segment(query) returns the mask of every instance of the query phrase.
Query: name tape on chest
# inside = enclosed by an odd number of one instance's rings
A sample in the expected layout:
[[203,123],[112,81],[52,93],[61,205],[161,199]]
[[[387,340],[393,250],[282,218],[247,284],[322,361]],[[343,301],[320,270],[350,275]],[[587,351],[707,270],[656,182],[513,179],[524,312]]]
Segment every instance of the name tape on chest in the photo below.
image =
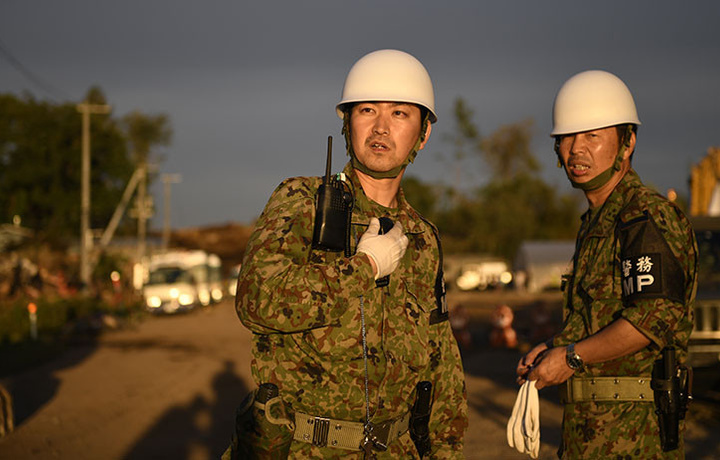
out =
[[662,279],[662,258],[660,253],[648,253],[622,259],[621,265],[622,273],[622,286],[623,296],[626,297],[661,294],[663,292]]

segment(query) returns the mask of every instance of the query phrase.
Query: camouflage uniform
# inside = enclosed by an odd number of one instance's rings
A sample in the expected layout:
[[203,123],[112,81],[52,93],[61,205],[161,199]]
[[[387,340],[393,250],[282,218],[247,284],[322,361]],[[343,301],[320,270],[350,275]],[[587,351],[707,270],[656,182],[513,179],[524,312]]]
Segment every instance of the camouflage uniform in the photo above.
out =
[[[438,245],[433,227],[408,205],[400,189],[397,209],[385,208],[367,198],[350,165],[344,169],[354,188],[355,203],[352,216],[352,252],[372,217],[388,216],[395,222],[400,222],[409,239],[408,248],[397,270],[392,273],[388,287],[377,288],[369,258],[361,254],[346,258],[344,254],[311,249],[314,217],[314,196],[322,179],[302,177],[287,179],[275,190],[258,222],[249,242],[239,278],[236,308],[242,323],[254,333],[252,373],[257,384],[272,382],[277,386],[288,410],[347,421],[364,422],[366,417],[365,374],[363,355],[362,314],[364,310],[369,372],[369,398],[371,422],[378,423],[399,417],[408,412],[414,401],[415,385],[422,380],[430,380],[434,388],[434,401],[430,423],[433,458],[461,458],[467,413],[463,371],[458,348],[447,320],[431,325],[430,318],[436,304],[434,290],[439,261]],[[289,457],[308,458],[362,458],[362,453],[292,441]],[[414,445],[407,432],[383,452],[377,452],[379,458],[418,458]]]
[[[697,250],[693,231],[688,220],[677,207],[643,185],[637,174],[631,168],[600,209],[588,211],[584,216],[577,240],[573,272],[564,288],[564,323],[562,332],[554,338],[554,346],[562,346],[587,338],[620,317],[629,321],[651,341],[650,345],[632,355],[601,363],[587,365],[574,374],[578,377],[617,376],[644,376],[650,378],[654,361],[659,358],[661,349],[667,345],[675,345],[679,362],[686,360],[688,339],[692,329],[692,319],[696,285],[696,266]],[[567,459],[590,458],[684,458],[681,421],[681,440],[679,450],[662,453],[653,399],[646,402],[580,402],[564,404],[563,439],[559,454]],[[623,283],[633,283],[631,278],[642,272],[652,274],[656,282],[639,292],[637,286],[630,292],[623,292]]]

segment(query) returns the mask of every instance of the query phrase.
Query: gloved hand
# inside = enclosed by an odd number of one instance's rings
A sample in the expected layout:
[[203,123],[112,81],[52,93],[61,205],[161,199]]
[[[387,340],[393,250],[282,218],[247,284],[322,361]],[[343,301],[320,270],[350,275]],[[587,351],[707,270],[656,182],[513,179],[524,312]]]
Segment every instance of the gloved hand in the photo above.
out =
[[364,253],[371,258],[377,269],[375,276],[376,280],[390,274],[398,267],[399,263],[405,252],[408,244],[408,239],[405,235],[401,224],[397,221],[390,231],[383,235],[379,235],[380,225],[378,218],[371,218],[367,231],[361,236],[357,249],[357,253]]
[[508,422],[507,429],[507,439],[509,446],[514,448],[521,453],[527,453],[530,457],[534,459],[538,458],[540,443],[540,431],[539,402],[538,391],[535,387],[535,381],[526,381],[519,390],[512,414]]

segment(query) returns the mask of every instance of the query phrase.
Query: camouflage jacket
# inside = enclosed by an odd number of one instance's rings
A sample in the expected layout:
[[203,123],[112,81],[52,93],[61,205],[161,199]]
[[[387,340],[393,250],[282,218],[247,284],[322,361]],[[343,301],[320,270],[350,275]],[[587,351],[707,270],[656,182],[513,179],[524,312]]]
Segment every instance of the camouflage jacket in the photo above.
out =
[[[619,318],[624,318],[651,340],[651,344],[634,354],[606,362],[588,365],[574,375],[579,377],[606,376],[650,376],[654,361],[658,359],[664,345],[675,345],[680,363],[686,360],[688,340],[693,326],[693,309],[697,280],[697,249],[691,224],[679,209],[663,197],[644,186],[636,173],[631,169],[616,187],[601,208],[585,213],[578,235],[573,271],[567,279],[564,289],[564,322],[562,330],[554,339],[554,346],[563,346],[592,335]],[[619,458],[664,458],[660,447],[658,426],[652,399],[647,402],[580,403],[566,404],[563,425],[563,442],[566,458],[598,458],[610,455]],[[678,450],[664,455],[670,459],[682,454],[682,447]]]
[[[349,164],[344,170],[353,188],[355,200],[352,216],[352,252],[372,217],[386,216],[401,224],[409,239],[409,245],[398,269],[391,273],[388,287],[376,288],[371,264],[364,254],[351,255],[311,249],[315,209],[314,198],[322,178],[297,177],[285,180],[274,192],[257,222],[248,244],[239,278],[236,308],[242,323],[254,333],[252,373],[257,384],[271,382],[276,384],[289,410],[341,420],[364,422],[366,417],[365,377],[362,325],[364,315],[369,369],[369,398],[371,422],[378,423],[402,416],[413,404],[416,384],[423,380],[431,381],[435,390],[430,427],[434,458],[461,458],[467,418],[464,376],[458,348],[447,320],[432,325],[430,319],[436,307],[434,289],[439,263],[438,243],[434,228],[409,206],[400,190],[397,209],[385,208],[367,198]],[[353,452],[293,442],[291,456],[352,458]],[[408,434],[395,441],[379,458],[413,458],[416,454]]]

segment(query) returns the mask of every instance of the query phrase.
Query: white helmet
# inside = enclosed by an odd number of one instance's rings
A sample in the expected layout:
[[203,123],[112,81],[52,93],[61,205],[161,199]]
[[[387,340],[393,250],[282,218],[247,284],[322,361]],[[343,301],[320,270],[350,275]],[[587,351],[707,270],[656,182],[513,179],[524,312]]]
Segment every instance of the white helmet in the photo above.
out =
[[640,124],[632,94],[622,80],[609,72],[598,70],[592,70],[579,73],[568,79],[560,89],[555,99],[553,110],[553,129],[550,136],[576,133],[623,124]]
[[336,107],[337,114],[342,118],[345,104],[369,101],[384,101],[405,102],[420,105],[428,110],[430,122],[434,123],[437,119],[434,107],[434,94],[431,79],[426,69],[416,58],[409,54],[398,50],[385,49],[372,52],[364,56],[356,62],[350,70],[345,81],[341,100]]

